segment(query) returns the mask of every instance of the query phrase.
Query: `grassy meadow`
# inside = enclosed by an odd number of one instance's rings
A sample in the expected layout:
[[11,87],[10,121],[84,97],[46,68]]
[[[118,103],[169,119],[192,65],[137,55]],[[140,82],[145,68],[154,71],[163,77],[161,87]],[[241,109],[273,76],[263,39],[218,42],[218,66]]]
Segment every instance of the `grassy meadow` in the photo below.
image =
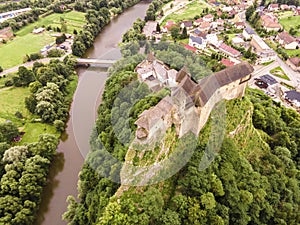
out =
[[164,25],[168,20],[173,20],[174,22],[178,22],[184,20],[192,20],[196,15],[200,15],[203,10],[203,9],[207,8],[207,5],[196,0],[195,1],[187,5],[183,8],[174,13],[171,14],[166,17],[162,24]]
[[13,40],[8,42],[5,44],[0,45],[0,66],[5,69],[13,67],[23,63],[23,57],[27,54],[35,53],[40,51],[44,46],[49,44],[55,41],[55,38],[51,36],[51,32],[46,31],[40,34],[33,34],[31,33],[34,28],[44,26],[46,27],[50,25],[52,27],[61,27],[60,22],[61,16],[67,23],[68,32],[72,34],[74,29],[80,31],[85,23],[84,13],[72,11],[67,13],[61,14],[52,14],[44,18],[40,18],[36,23],[30,24],[16,32],[16,36]]
[[296,35],[296,36],[300,36],[300,29],[297,29],[298,26],[300,26],[300,16],[289,16],[291,17],[286,17],[282,19],[279,20],[280,24],[283,26],[286,31],[289,31],[293,26],[293,28],[298,30],[297,34]]

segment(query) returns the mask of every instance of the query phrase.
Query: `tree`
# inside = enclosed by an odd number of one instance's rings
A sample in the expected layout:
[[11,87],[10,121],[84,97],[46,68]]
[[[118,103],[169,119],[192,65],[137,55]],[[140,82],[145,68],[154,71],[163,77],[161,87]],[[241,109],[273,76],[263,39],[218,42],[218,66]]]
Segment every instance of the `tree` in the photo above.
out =
[[0,73],[3,72],[3,69],[0,65]]
[[5,151],[3,158],[3,162],[4,161],[8,163],[17,163],[26,160],[28,151],[28,148],[25,146],[14,146]]
[[18,70],[18,79],[19,77],[17,85],[16,84],[15,82],[16,87],[17,86],[20,85],[21,86],[28,86],[31,82],[35,81],[35,77],[33,72],[32,71],[27,69],[26,67],[22,66],[20,66]]
[[173,26],[170,31],[171,33],[171,35],[174,41],[176,41],[176,40],[179,36],[180,32],[180,28],[177,26]]
[[156,28],[156,32],[160,33],[161,31],[161,29],[159,23],[157,23]]
[[181,35],[181,39],[186,39],[188,36],[187,32],[187,28],[185,27],[184,27]]
[[17,126],[12,122],[5,122],[0,124],[0,142],[5,142],[10,143],[13,139],[19,135],[19,132]]

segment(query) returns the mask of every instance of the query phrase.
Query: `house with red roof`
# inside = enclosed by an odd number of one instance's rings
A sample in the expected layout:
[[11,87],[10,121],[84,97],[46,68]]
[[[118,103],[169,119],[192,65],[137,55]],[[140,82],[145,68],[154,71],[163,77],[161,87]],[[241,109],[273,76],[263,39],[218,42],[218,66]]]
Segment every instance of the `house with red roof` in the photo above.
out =
[[235,65],[235,63],[228,59],[224,58],[222,58],[221,63],[227,67],[230,67]]
[[298,43],[295,38],[288,34],[290,33],[287,32],[283,32],[279,33],[276,37],[276,40],[286,49],[296,49],[298,45]]
[[166,25],[164,27],[163,25],[162,32],[167,33],[169,30],[170,32],[170,29],[174,26],[176,26],[176,23],[173,21],[167,21]]
[[198,26],[203,22],[203,18],[199,18],[193,22],[194,26]]
[[213,22],[214,20],[214,16],[211,14],[209,14],[203,17],[203,21],[208,22]]
[[262,15],[261,18],[263,28],[267,30],[267,32],[272,31],[278,31],[283,28],[282,27],[279,23],[277,18],[273,15]]
[[199,29],[200,31],[204,32],[208,32],[210,30],[211,24],[208,22],[204,22],[200,24]]
[[241,53],[237,50],[229,46],[224,43],[223,43],[219,46],[219,50],[225,54],[231,57],[235,57],[234,58],[241,56]]

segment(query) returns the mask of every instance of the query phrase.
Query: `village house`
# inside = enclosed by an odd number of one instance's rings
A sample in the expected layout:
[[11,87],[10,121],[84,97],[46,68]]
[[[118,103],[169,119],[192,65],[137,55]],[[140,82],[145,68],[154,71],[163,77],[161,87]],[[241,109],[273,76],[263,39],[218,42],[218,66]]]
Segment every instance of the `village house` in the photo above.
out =
[[199,18],[193,22],[193,25],[197,27],[198,26],[203,22],[203,18]]
[[243,36],[246,40],[250,40],[255,33],[255,31],[249,27],[246,27],[243,31],[242,36],[243,34]]
[[231,57],[236,58],[242,55],[241,54],[238,50],[237,50],[229,46],[224,43],[223,43],[219,46],[219,50],[225,54]]
[[281,6],[280,4],[280,9],[286,11],[290,9],[290,7],[286,4],[282,4]]
[[191,21],[182,21],[180,24],[180,26],[182,29],[185,28],[188,30],[191,30],[193,27],[193,22]]
[[268,6],[268,10],[271,11],[278,11],[279,9],[279,4],[271,4]]
[[232,44],[237,46],[244,47],[246,46],[246,43],[242,38],[238,37],[234,37],[234,39],[233,37],[231,41],[232,43]]
[[[247,62],[243,62],[239,64],[213,74],[200,80],[199,83],[195,82],[187,72],[185,67],[178,72],[174,72],[174,78],[177,85],[171,89],[171,96],[168,96],[163,99],[155,106],[143,112],[139,117],[135,123],[137,126],[136,137],[138,141],[149,141],[169,128],[174,124],[178,136],[181,137],[191,131],[197,136],[206,123],[212,110],[217,103],[223,99],[228,100],[241,97],[243,96],[247,85],[247,81],[251,78],[251,75],[254,70],[252,66]],[[151,53],[136,69],[139,78],[146,77],[143,73],[149,73],[144,70],[157,61]],[[168,83],[166,79],[163,83],[168,87]],[[155,68],[153,64],[151,68]]]
[[203,20],[205,22],[213,22],[214,20],[214,16],[211,14],[209,14],[205,16],[204,15]]
[[295,38],[288,34],[290,33],[287,32],[283,32],[279,33],[276,37],[276,40],[286,49],[296,49],[298,45],[298,43]]
[[197,36],[190,35],[189,40],[189,45],[198,49],[204,50],[206,48],[206,44],[207,42],[203,40],[205,39],[201,38],[203,37]]
[[200,31],[204,32],[208,32],[210,29],[211,25],[212,24],[208,22],[204,22],[202,23],[201,23],[199,27],[198,27]]
[[269,62],[275,60],[276,60],[277,55],[276,54],[258,35],[253,35],[252,40],[251,38],[250,44],[253,48],[253,49],[258,56],[257,63],[259,64]]
[[41,27],[40,28],[36,28],[31,32],[34,34],[39,34],[45,31],[45,28]]
[[263,28],[267,30],[267,32],[274,31],[280,31],[278,30],[282,29],[282,27],[279,23],[277,17],[276,17],[273,15],[262,15],[261,18]]
[[236,65],[235,64],[235,63],[228,59],[224,58],[222,58],[221,62],[224,66],[229,67]]
[[294,90],[290,90],[292,91],[286,91],[285,94],[285,100],[289,102],[294,106],[298,108],[300,108],[300,93]]
[[236,27],[234,28],[240,29],[244,29],[245,27],[245,23],[243,22],[236,22],[234,26]]
[[290,58],[285,62],[295,71],[296,71],[300,72],[300,58],[298,57],[292,57],[294,58]]
[[176,23],[173,21],[167,21],[165,26],[163,26],[162,31],[164,33],[168,33],[166,32],[170,31],[173,26],[176,26]]

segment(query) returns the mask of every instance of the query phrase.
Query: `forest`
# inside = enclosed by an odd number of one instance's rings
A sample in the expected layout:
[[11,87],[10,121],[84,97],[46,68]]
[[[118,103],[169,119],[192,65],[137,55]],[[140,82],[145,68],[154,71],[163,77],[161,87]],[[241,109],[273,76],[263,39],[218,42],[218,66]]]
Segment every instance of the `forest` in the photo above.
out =
[[[209,136],[212,131],[211,119],[200,133],[195,151],[186,165],[177,173],[168,179],[152,185],[135,187],[120,184],[120,175],[121,167],[120,160],[124,161],[128,150],[129,142],[124,142],[120,136],[128,136],[133,135],[136,128],[133,122],[142,111],[156,104],[163,96],[167,95],[168,91],[158,94],[148,92],[142,84],[137,83],[134,68],[145,56],[141,55],[132,55],[124,58],[111,69],[109,78],[106,83],[103,97],[103,101],[98,110],[98,118],[91,139],[92,150],[80,173],[78,186],[79,196],[79,202],[72,196],[68,197],[68,211],[63,215],[63,219],[67,220],[69,225],[102,224],[165,224],[173,225],[192,224],[300,224],[300,199],[299,180],[300,116],[295,111],[283,107],[260,91],[249,89],[244,97],[226,102],[226,132],[223,143],[211,165],[204,171],[199,171],[199,165],[205,152]],[[117,120],[120,128],[124,127],[121,132],[114,129],[111,120],[116,111],[121,109],[119,113],[129,112],[129,117],[127,121]],[[180,48],[170,47],[155,51],[160,60],[168,60],[167,55],[179,54]],[[119,96],[130,100],[130,104],[120,104]],[[143,97],[137,101],[132,101],[137,94]],[[132,85],[130,89],[125,89],[127,85]],[[135,104],[127,111],[131,103]],[[115,110],[114,105],[119,106]]]

